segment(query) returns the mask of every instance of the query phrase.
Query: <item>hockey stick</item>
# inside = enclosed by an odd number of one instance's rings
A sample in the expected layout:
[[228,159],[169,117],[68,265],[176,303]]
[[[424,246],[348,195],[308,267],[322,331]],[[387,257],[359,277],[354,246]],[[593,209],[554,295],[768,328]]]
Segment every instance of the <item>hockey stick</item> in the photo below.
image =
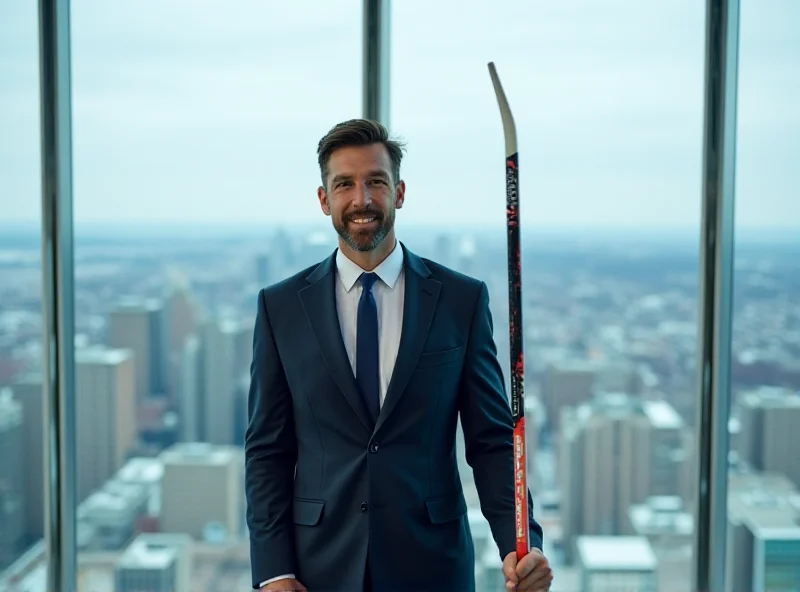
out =
[[501,114],[505,141],[507,239],[508,251],[509,325],[511,374],[511,406],[514,425],[513,441],[514,445],[515,504],[516,522],[516,542],[517,562],[529,552],[528,493],[526,470],[526,454],[524,400],[524,358],[522,332],[521,273],[518,174],[518,152],[515,122],[493,61],[488,66]]

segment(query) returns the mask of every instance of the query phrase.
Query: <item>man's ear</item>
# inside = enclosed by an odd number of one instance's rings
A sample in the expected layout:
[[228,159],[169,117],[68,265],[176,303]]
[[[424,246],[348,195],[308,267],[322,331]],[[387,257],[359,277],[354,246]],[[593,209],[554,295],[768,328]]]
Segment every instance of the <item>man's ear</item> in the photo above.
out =
[[398,209],[402,208],[404,201],[406,186],[404,181],[400,180],[397,185],[396,190],[395,204],[395,208]]
[[317,191],[317,193],[321,208],[325,215],[330,216],[331,212],[327,194],[324,187],[320,186]]

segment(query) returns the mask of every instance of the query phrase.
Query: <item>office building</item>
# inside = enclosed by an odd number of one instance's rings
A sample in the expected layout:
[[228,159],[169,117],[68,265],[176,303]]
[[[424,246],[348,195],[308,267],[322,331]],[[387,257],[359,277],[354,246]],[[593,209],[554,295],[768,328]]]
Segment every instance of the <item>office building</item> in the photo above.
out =
[[684,592],[691,589],[691,577],[693,550],[694,517],[689,508],[680,496],[652,496],[642,503],[632,505],[629,510],[629,518],[634,535],[646,538],[650,544],[658,563],[658,592]]
[[746,393],[741,397],[739,409],[740,428],[737,448],[740,459],[756,471],[782,473],[792,481],[796,487],[800,488],[800,462],[796,448],[787,444],[795,435],[800,424],[800,394],[783,388],[761,387],[763,388]]
[[11,388],[0,389],[0,570],[15,559],[24,539],[26,527],[25,520],[26,516],[25,507],[26,500],[24,495],[25,471],[23,451],[23,412],[21,404],[13,398]]
[[160,454],[164,469],[162,486],[161,531],[183,533],[199,540],[222,541],[243,536],[243,454],[240,448],[215,446],[207,443],[184,443],[173,446]]
[[237,364],[242,363],[237,358],[237,342],[241,329],[239,324],[230,320],[213,319],[204,324],[201,330],[202,350],[202,369],[201,390],[198,398],[202,407],[200,414],[202,418],[201,430],[198,440],[218,445],[232,445],[235,440],[236,412]]
[[788,592],[800,589],[800,492],[786,476],[775,473],[762,474],[732,475],[729,486],[728,529],[727,592]]
[[621,394],[605,394],[595,398],[592,402],[564,410],[559,441],[563,531],[564,543],[569,557],[573,551],[571,543],[577,535],[614,535],[633,534],[627,514],[631,505],[640,503],[652,496],[676,495],[679,489],[681,468],[684,458],[682,447],[684,426],[674,409],[664,401],[647,401]]
[[146,517],[157,518],[161,512],[163,465],[160,458],[138,457],[130,459],[114,476],[113,480],[118,483],[139,486],[144,490],[147,498],[147,504]]
[[272,283],[275,276],[272,270],[272,263],[269,253],[258,253],[255,258],[255,273],[256,283],[259,289],[269,286]]
[[167,329],[162,305],[158,300],[127,299],[110,312],[108,341],[111,348],[120,348],[132,350],[134,355],[137,399],[142,401],[152,396],[165,396],[167,389],[166,362],[168,358]]
[[43,536],[45,503],[44,494],[44,431],[43,387],[39,376],[31,375],[21,379],[13,385],[14,398],[22,407],[23,457],[24,475],[25,522],[26,537],[35,541]]
[[579,568],[581,585],[580,590],[588,592],[659,592],[656,573],[657,569],[657,560],[646,538],[633,536],[579,536],[576,541],[576,562]]
[[100,490],[94,492],[77,507],[78,526],[83,528],[85,537],[81,547],[85,549],[104,551],[118,550],[128,543],[135,533],[140,518],[147,514],[149,502],[149,491],[142,485],[109,480]]
[[145,534],[137,537],[127,548],[118,561],[115,568],[115,588],[118,592],[191,592],[192,554],[192,542],[189,536],[177,534]]
[[626,364],[607,362],[585,359],[568,359],[547,365],[543,382],[542,397],[547,416],[547,425],[556,432],[560,426],[562,410],[567,407],[573,407],[590,401],[596,392],[623,392],[633,395],[637,393],[635,372]]
[[167,390],[171,396],[176,398],[180,388],[181,372],[181,359],[186,341],[197,328],[199,312],[187,279],[176,275],[172,280],[166,300],[164,319],[167,328],[168,350],[168,376],[169,382]]
[[137,405],[134,387],[134,358],[131,350],[109,349],[102,347],[94,347],[76,350],[76,421],[78,428],[76,437],[77,459],[77,494],[79,502],[87,498],[92,492],[101,487],[125,463],[127,456],[137,441]]
[[180,411],[180,439],[184,442],[194,442],[203,440],[205,429],[205,407],[203,395],[203,356],[202,341],[198,335],[194,334],[187,337],[182,353],[178,403]]

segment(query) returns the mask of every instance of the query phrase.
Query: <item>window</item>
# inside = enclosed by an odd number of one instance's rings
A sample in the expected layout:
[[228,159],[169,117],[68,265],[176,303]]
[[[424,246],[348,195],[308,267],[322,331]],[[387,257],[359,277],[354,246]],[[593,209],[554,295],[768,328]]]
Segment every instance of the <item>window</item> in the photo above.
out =
[[[407,0],[391,3],[390,121],[392,130],[409,144],[403,166],[408,198],[397,220],[400,237],[412,250],[487,282],[499,357],[506,376],[509,368],[503,131],[486,64],[495,61],[515,115],[519,135],[529,481],[560,591],[639,588],[681,592],[691,588],[696,481],[697,392],[698,291],[706,15],[702,2],[562,4],[519,0],[502,5]],[[363,2],[327,0],[308,14],[299,5],[251,0],[188,11],[177,1],[142,0],[71,7],[71,48],[75,238],[75,378],[77,530],[79,589],[102,592],[120,588],[229,590],[251,586],[244,502],[242,449],[257,290],[328,256],[336,240],[313,195],[319,175],[313,149],[333,123],[362,115]],[[790,0],[756,3],[742,2],[736,168],[736,232],[726,577],[729,589],[795,589],[800,561],[800,472],[786,445],[800,419],[800,238],[800,207],[796,199],[800,101],[798,5]],[[0,2],[0,457],[0,588],[34,592],[46,588],[44,435],[41,206],[39,71],[36,6]],[[469,504],[480,592],[503,586],[497,552],[481,512],[461,436],[458,465]]]
[[800,32],[792,25],[800,19],[800,6],[792,2],[755,3],[742,2],[739,77],[736,200],[736,239],[731,377],[731,448],[727,572],[731,590],[792,590],[800,586],[800,497],[800,465],[790,445],[800,421],[800,307],[796,302],[800,287],[800,210],[795,196],[800,174],[794,165],[800,157],[800,122],[792,108],[800,101],[800,74],[795,66],[800,58]]
[[0,4],[0,130],[0,179],[0,311],[0,470],[0,590],[15,584],[44,588],[42,562],[45,548],[41,541],[45,521],[42,368],[43,364],[41,311],[42,307],[40,151],[37,24],[36,4],[15,2]]
[[[190,10],[178,2],[74,3],[71,14],[75,240],[75,332],[79,581],[97,592],[148,581],[165,589],[229,590],[249,587],[250,569],[242,487],[242,441],[257,289],[296,269],[320,247],[308,239],[307,222],[327,222],[317,208],[316,141],[337,121],[359,115],[361,107],[361,5],[353,0],[327,2],[308,15],[300,5],[255,1]],[[4,187],[0,202],[0,219],[25,222],[22,231],[0,232],[0,268],[4,277],[0,313],[0,388],[16,387],[17,376],[39,365],[41,342],[38,116],[37,9],[14,3],[0,8],[2,25],[0,170]],[[1,519],[0,569],[28,549],[27,523]],[[0,470],[0,512],[16,517],[25,479],[4,474],[25,470],[21,460]],[[27,448],[19,419],[11,427],[15,440],[6,438],[10,404],[19,418],[19,402],[7,403],[5,392],[0,399],[0,450]]]
[[[392,128],[409,142],[404,174],[408,184],[406,204],[397,217],[405,235],[417,231],[411,247],[488,282],[500,362],[509,369],[503,130],[486,63],[494,60],[515,116],[519,145],[527,411],[532,461],[529,474],[537,518],[545,525],[545,551],[555,562],[559,590],[576,590],[597,571],[620,588],[625,585],[623,573],[633,569],[659,581],[659,590],[687,590],[690,585],[695,472],[692,450],[695,429],[698,251],[700,225],[705,12],[702,3],[593,3],[511,2],[499,7],[487,5],[405,1],[392,4]],[[494,577],[496,549],[477,556],[489,583]],[[476,508],[471,472],[462,459],[462,478]],[[608,556],[630,560],[600,564]]]

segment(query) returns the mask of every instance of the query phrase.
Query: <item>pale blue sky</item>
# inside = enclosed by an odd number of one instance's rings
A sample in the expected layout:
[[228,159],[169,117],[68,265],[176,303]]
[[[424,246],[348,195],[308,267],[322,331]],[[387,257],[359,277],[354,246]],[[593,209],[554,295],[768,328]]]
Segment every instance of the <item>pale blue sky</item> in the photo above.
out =
[[[669,227],[691,229],[699,226],[703,95],[704,3],[697,0],[553,2],[549,0],[481,1],[393,0],[391,128],[409,143],[403,174],[408,186],[406,206],[398,215],[398,224],[504,223],[503,137],[486,61],[495,60],[516,116],[520,140],[522,216],[527,226]],[[303,15],[311,3],[278,1],[77,0],[72,2],[75,215],[78,222],[115,221],[232,223],[327,222],[317,204],[316,142],[335,122],[361,114],[361,0],[325,0]],[[741,227],[800,228],[800,7],[797,0],[743,0],[740,71],[737,220]],[[35,1],[2,0],[0,14],[0,221],[39,219],[38,78]]]

